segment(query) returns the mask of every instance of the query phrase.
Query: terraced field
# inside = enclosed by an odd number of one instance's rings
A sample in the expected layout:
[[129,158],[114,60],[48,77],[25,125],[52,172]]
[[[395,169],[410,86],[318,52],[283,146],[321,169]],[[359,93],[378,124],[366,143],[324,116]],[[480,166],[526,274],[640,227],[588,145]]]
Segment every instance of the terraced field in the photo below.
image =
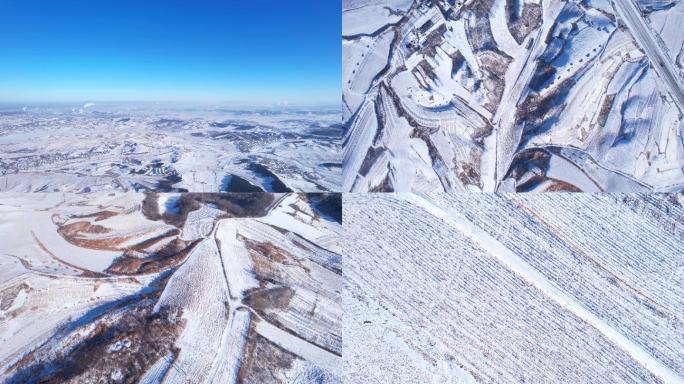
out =
[[452,192],[479,191],[573,191],[598,192],[680,191],[684,184],[684,145],[682,139],[684,104],[683,40],[677,29],[684,7],[679,0],[597,0],[575,1],[551,0],[466,0],[406,1],[348,0],[343,2],[343,118],[347,128],[343,153],[343,191]]
[[0,200],[0,266],[0,381],[8,383],[68,382],[138,383],[268,383],[340,383],[342,338],[340,214],[341,203],[339,194],[113,194],[97,193],[81,195],[54,194],[2,194]]

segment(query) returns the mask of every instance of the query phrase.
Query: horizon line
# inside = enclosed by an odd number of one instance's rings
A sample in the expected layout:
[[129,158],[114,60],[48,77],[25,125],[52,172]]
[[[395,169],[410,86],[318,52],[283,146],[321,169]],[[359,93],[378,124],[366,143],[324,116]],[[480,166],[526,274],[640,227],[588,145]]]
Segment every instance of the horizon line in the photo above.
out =
[[289,107],[316,106],[321,106],[342,107],[342,100],[336,101],[258,101],[198,100],[162,100],[134,99],[106,100],[90,99],[68,100],[6,100],[0,99],[0,104],[5,105],[11,105],[28,106],[32,104],[37,105],[42,105],[93,104],[92,106],[99,104],[132,104],[136,103],[143,104],[152,104],[159,105],[166,104],[189,105],[216,106],[266,106]]

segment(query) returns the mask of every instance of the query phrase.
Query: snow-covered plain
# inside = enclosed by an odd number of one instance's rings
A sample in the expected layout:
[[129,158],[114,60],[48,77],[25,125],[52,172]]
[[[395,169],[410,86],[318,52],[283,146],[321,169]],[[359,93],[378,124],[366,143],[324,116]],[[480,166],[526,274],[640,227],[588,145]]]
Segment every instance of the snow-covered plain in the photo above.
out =
[[305,192],[338,191],[341,183],[341,150],[343,133],[339,110],[321,107],[301,108],[288,107],[270,108],[228,108],[204,106],[158,105],[94,104],[85,109],[68,106],[22,106],[0,105],[0,191],[29,192],[55,192],[135,191],[246,192],[256,191],[277,192]]
[[671,0],[520,0],[354,1],[343,1],[343,119],[347,128],[343,152],[343,191],[454,192],[477,191],[607,191],[611,192],[678,191],[684,187],[684,38],[678,26],[684,21],[684,2]]
[[340,383],[341,372],[342,334],[341,216],[340,194],[270,194],[266,193],[180,194],[94,192],[85,194],[63,193],[0,193],[0,320],[0,381],[10,383],[59,382],[82,383],[98,382],[117,383]]
[[350,383],[668,383],[684,383],[684,317],[684,255],[684,200],[677,194],[459,194],[430,193],[426,194],[347,194],[344,201],[344,270],[346,281],[344,300],[344,381]]

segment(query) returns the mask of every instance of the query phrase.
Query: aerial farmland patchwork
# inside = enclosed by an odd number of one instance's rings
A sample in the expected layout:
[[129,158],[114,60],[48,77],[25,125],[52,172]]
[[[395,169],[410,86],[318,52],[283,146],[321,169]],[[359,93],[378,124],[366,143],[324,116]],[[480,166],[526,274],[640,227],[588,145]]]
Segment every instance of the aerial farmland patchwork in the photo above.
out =
[[94,2],[71,1],[54,3],[9,2],[0,14],[0,42],[9,54],[0,63],[0,383],[202,384],[207,383],[264,384],[549,384],[684,383],[684,32],[684,0],[353,0],[298,2]]
[[605,0],[565,1],[560,0],[396,1],[350,0],[343,4],[343,117],[348,132],[345,137],[343,191],[502,191],[573,191],[598,192],[679,191],[684,183],[684,146],[682,139],[684,104],[684,34],[678,33],[684,10],[682,1],[638,0],[613,1]]
[[9,383],[40,382],[144,382],[260,382],[337,383],[340,377],[342,301],[340,195],[320,194],[179,194],[93,193],[85,195],[49,193],[45,194],[3,194],[0,198],[0,270],[0,341],[0,380]]
[[[93,103],[83,105],[67,104],[39,106],[0,105],[0,191],[33,192],[155,191],[162,192],[313,192],[338,191],[341,177],[340,149],[343,133],[339,119],[339,109],[326,107],[218,107],[205,105]],[[306,150],[306,156],[299,155]]]

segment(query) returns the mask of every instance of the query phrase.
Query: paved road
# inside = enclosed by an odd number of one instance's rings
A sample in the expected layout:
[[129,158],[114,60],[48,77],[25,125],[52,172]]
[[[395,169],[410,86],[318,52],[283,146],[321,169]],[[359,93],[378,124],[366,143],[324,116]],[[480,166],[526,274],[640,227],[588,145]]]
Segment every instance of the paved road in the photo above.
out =
[[644,20],[639,9],[633,0],[617,0],[612,2],[621,17],[637,42],[642,48],[650,59],[656,72],[665,83],[669,91],[681,113],[684,114],[684,93],[678,77],[678,72],[673,63],[670,61],[654,38]]

